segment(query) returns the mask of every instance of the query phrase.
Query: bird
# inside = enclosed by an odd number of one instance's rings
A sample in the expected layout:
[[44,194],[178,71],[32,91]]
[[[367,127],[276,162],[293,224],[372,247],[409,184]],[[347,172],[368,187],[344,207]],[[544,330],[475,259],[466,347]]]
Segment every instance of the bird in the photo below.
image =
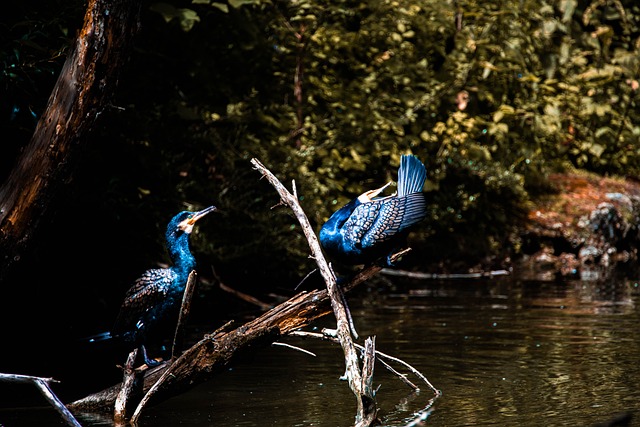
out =
[[213,205],[197,212],[181,211],[170,220],[165,233],[166,245],[172,264],[167,268],[148,269],[142,274],[127,291],[111,331],[95,335],[89,341],[99,341],[112,338],[121,340],[129,345],[131,349],[140,348],[145,363],[149,366],[154,366],[159,363],[153,359],[148,358],[145,345],[148,338],[162,332],[160,329],[170,320],[177,317],[189,275],[196,265],[196,261],[189,248],[189,237],[193,230],[195,223],[206,215],[217,209]]
[[330,258],[344,265],[356,265],[374,263],[384,258],[383,265],[392,266],[390,258],[394,250],[399,248],[406,238],[410,228],[426,217],[426,199],[422,191],[426,178],[426,167],[415,155],[402,155],[398,173],[397,192],[389,196],[378,197],[392,182],[377,189],[366,191],[332,214],[320,229],[319,238],[321,245]]

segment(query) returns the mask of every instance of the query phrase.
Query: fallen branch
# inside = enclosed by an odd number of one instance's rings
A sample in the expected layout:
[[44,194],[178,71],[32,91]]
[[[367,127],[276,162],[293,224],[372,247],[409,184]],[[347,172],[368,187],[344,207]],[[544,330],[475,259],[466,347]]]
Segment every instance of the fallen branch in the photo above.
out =
[[59,382],[51,378],[44,378],[24,375],[8,374],[0,373],[0,381],[18,383],[26,383],[35,385],[48,402],[59,412],[68,425],[76,427],[81,427],[81,425],[72,414],[58,398],[52,390],[49,385],[50,382]]
[[[229,332],[230,323],[226,324],[218,330],[206,336],[187,350],[173,362],[165,361],[152,368],[145,370],[142,385],[142,392],[146,394],[165,372],[173,373],[170,379],[159,388],[153,396],[155,402],[174,396],[183,390],[205,381],[231,363],[235,357],[250,348],[269,345],[291,331],[302,328],[331,312],[327,290],[314,290],[302,292],[264,313],[257,318]],[[101,411],[108,411],[112,409],[122,384],[117,384],[106,389],[80,399],[68,405],[69,409],[88,412]],[[346,293],[379,273],[380,266],[371,266],[361,271],[341,289]],[[396,259],[407,251],[403,251],[392,258]]]
[[501,276],[511,274],[506,270],[497,270],[485,272],[469,273],[446,273],[442,274],[434,273],[424,273],[382,268],[381,273],[392,276],[403,277],[422,280],[429,279],[464,279],[481,278]]

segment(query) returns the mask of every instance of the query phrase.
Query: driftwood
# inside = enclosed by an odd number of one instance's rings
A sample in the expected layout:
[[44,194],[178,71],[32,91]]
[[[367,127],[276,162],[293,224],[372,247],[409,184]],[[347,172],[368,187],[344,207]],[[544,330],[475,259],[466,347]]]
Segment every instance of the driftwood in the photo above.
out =
[[35,385],[48,402],[59,412],[68,425],[75,427],[81,427],[80,424],[73,415],[58,398],[50,388],[49,383],[59,381],[49,378],[44,378],[24,375],[6,374],[0,373],[0,381],[4,382],[19,383],[26,383]]
[[[376,357],[375,338],[367,338],[364,348],[352,342],[348,311],[344,305],[344,294],[381,271],[381,266],[372,265],[362,270],[340,289],[337,285],[334,273],[324,258],[317,238],[297,201],[297,195],[289,193],[267,169],[254,159],[252,163],[272,184],[280,194],[282,202],[292,209],[302,226],[322,275],[327,285],[327,289],[302,292],[268,311],[259,317],[229,332],[227,325],[203,338],[179,356],[143,372],[141,388],[144,395],[131,419],[132,424],[137,421],[144,407],[150,402],[156,403],[206,380],[226,367],[245,352],[273,343],[284,335],[297,331],[319,318],[333,312],[338,323],[333,337],[343,348],[346,367],[345,376],[357,400],[356,426],[369,426],[377,423],[377,410],[372,379]],[[71,403],[68,407],[75,411],[99,411],[110,410],[123,386],[119,384],[110,388]],[[405,250],[393,256],[392,260],[398,258],[409,250]],[[362,352],[362,370],[359,363],[360,348]],[[427,381],[437,397],[440,393]]]
[[[235,357],[250,347],[266,346],[292,331],[300,329],[331,312],[327,290],[314,290],[302,292],[266,312],[257,318],[231,331],[226,331],[228,324],[220,330],[206,336],[183,353],[173,364],[169,361],[161,362],[158,366],[145,370],[142,389],[146,394],[164,373],[170,372],[172,378],[154,396],[155,401],[160,401],[180,393],[183,390],[208,379],[214,374],[221,371],[232,362]],[[72,411],[111,411],[122,384],[117,384],[109,388],[83,398],[68,405]],[[360,272],[347,284],[342,289],[346,293],[377,274],[381,268],[377,266],[370,266]]]

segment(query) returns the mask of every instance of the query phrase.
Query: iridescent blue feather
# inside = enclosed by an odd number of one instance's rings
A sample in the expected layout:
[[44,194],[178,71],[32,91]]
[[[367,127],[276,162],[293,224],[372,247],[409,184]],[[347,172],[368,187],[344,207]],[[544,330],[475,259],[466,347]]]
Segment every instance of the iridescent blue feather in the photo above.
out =
[[[149,336],[159,332],[163,335],[170,333],[172,329],[157,331],[165,326],[166,320],[177,320],[177,316],[189,275],[196,265],[196,261],[189,248],[189,237],[196,221],[216,209],[212,206],[198,212],[183,211],[174,216],[168,225],[165,236],[167,248],[172,264],[169,268],[147,270],[138,278],[127,292],[111,332],[99,334],[91,338],[91,341],[99,341],[110,338],[117,338],[131,344],[132,347],[140,346],[144,349],[144,344]],[[145,362],[150,363],[145,354]]]
[[330,257],[342,263],[351,264],[362,264],[372,262],[384,256],[388,256],[405,238],[409,228],[421,221],[426,216],[426,202],[422,190],[426,177],[426,169],[420,160],[412,155],[403,155],[398,172],[397,194],[385,197],[375,197],[387,186],[366,192],[334,213],[320,230],[320,242]]

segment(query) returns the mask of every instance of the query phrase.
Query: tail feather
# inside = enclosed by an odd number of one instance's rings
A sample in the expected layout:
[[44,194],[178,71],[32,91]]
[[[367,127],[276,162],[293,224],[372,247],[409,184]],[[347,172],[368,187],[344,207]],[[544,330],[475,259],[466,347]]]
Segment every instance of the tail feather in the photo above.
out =
[[98,342],[108,340],[113,338],[113,335],[109,332],[103,332],[101,333],[89,336],[83,339],[89,342]]
[[402,197],[412,193],[421,192],[426,178],[426,169],[423,163],[414,155],[403,155],[398,173],[398,180],[397,189],[398,197]]

